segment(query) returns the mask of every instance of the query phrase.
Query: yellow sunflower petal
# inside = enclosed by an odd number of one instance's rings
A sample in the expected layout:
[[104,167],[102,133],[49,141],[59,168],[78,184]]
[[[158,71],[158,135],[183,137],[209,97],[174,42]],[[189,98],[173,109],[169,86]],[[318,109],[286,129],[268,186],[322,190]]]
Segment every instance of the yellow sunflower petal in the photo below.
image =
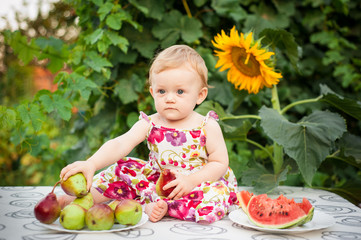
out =
[[278,83],[280,78],[282,78],[282,74],[274,72],[274,68],[266,64],[272,61],[271,57],[275,52],[270,52],[266,49],[261,47],[260,42],[255,42],[253,39],[253,32],[251,32],[246,36],[242,33],[238,33],[234,25],[228,36],[223,29],[220,34],[217,34],[212,42],[215,48],[220,49],[214,51],[218,59],[216,66],[221,71],[228,70],[227,76],[227,80],[233,84],[237,90],[246,90],[250,93],[254,93],[256,94],[265,86],[269,88]]

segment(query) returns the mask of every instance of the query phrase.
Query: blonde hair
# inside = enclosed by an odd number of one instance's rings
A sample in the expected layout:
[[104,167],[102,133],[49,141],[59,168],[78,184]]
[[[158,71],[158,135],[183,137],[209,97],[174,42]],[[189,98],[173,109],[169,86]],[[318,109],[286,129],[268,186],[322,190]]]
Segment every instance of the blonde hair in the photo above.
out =
[[202,82],[202,87],[209,87],[207,81],[208,83],[208,70],[202,57],[192,48],[186,45],[174,45],[169,47],[157,54],[152,63],[149,73],[149,78],[148,82],[151,86],[155,74],[159,73],[165,70],[179,67],[188,63],[198,74]]

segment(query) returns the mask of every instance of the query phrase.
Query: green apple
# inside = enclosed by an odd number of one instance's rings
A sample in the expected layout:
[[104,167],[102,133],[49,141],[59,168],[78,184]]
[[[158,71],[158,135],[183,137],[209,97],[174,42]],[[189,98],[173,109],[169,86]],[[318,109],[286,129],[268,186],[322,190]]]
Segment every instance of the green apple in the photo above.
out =
[[94,200],[92,195],[89,191],[89,193],[83,197],[79,197],[75,199],[72,203],[80,205],[82,207],[87,210],[91,208],[94,204]]
[[83,174],[82,173],[78,173],[76,174],[71,176],[67,179],[65,181],[61,180],[61,187],[65,193],[72,196],[81,197],[85,196],[88,192],[87,189],[87,185],[86,180]]
[[86,210],[82,207],[76,204],[69,204],[61,211],[59,221],[62,226],[66,229],[75,230],[79,230],[85,227],[85,220]]
[[114,212],[111,208],[111,207],[104,203],[97,203],[99,204],[95,204],[86,212],[85,222],[87,226],[90,230],[107,230],[111,229],[114,224]]
[[142,216],[142,208],[141,204],[136,201],[132,199],[124,199],[116,206],[115,211],[115,215],[116,219],[120,224],[125,225],[135,225],[141,220]]

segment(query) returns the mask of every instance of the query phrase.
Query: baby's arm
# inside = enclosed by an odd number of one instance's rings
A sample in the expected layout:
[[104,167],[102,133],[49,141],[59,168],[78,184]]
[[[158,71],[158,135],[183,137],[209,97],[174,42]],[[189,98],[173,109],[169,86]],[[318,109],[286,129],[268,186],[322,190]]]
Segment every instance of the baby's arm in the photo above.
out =
[[229,161],[228,157],[228,153],[221,129],[218,123],[214,119],[209,119],[205,127],[206,135],[207,133],[206,147],[208,154],[208,163],[204,165],[202,169],[188,176],[178,174],[177,179],[168,184],[174,183],[175,189],[168,197],[171,198],[178,199],[192,191],[196,186],[203,182],[210,181],[216,181],[220,179],[226,172],[228,168]]
[[149,125],[146,121],[142,119],[135,123],[131,129],[127,132],[115,138],[108,141],[101,146],[90,158],[85,161],[77,161],[64,167],[60,173],[60,177],[65,180],[69,177],[79,172],[83,173],[87,180],[87,186],[89,190],[90,188],[95,171],[101,169],[110,165],[114,163],[120,159],[128,155],[132,150],[135,147],[140,143],[145,140],[147,132]]

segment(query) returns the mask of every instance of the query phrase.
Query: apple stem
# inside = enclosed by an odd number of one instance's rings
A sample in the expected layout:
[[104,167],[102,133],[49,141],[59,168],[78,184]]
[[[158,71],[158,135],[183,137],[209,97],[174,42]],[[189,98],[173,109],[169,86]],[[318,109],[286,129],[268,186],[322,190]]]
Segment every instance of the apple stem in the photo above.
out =
[[54,186],[52,190],[52,194],[53,193],[57,185],[61,183],[61,181],[58,181]]
[[163,169],[157,160],[155,160],[161,171],[163,171]]

